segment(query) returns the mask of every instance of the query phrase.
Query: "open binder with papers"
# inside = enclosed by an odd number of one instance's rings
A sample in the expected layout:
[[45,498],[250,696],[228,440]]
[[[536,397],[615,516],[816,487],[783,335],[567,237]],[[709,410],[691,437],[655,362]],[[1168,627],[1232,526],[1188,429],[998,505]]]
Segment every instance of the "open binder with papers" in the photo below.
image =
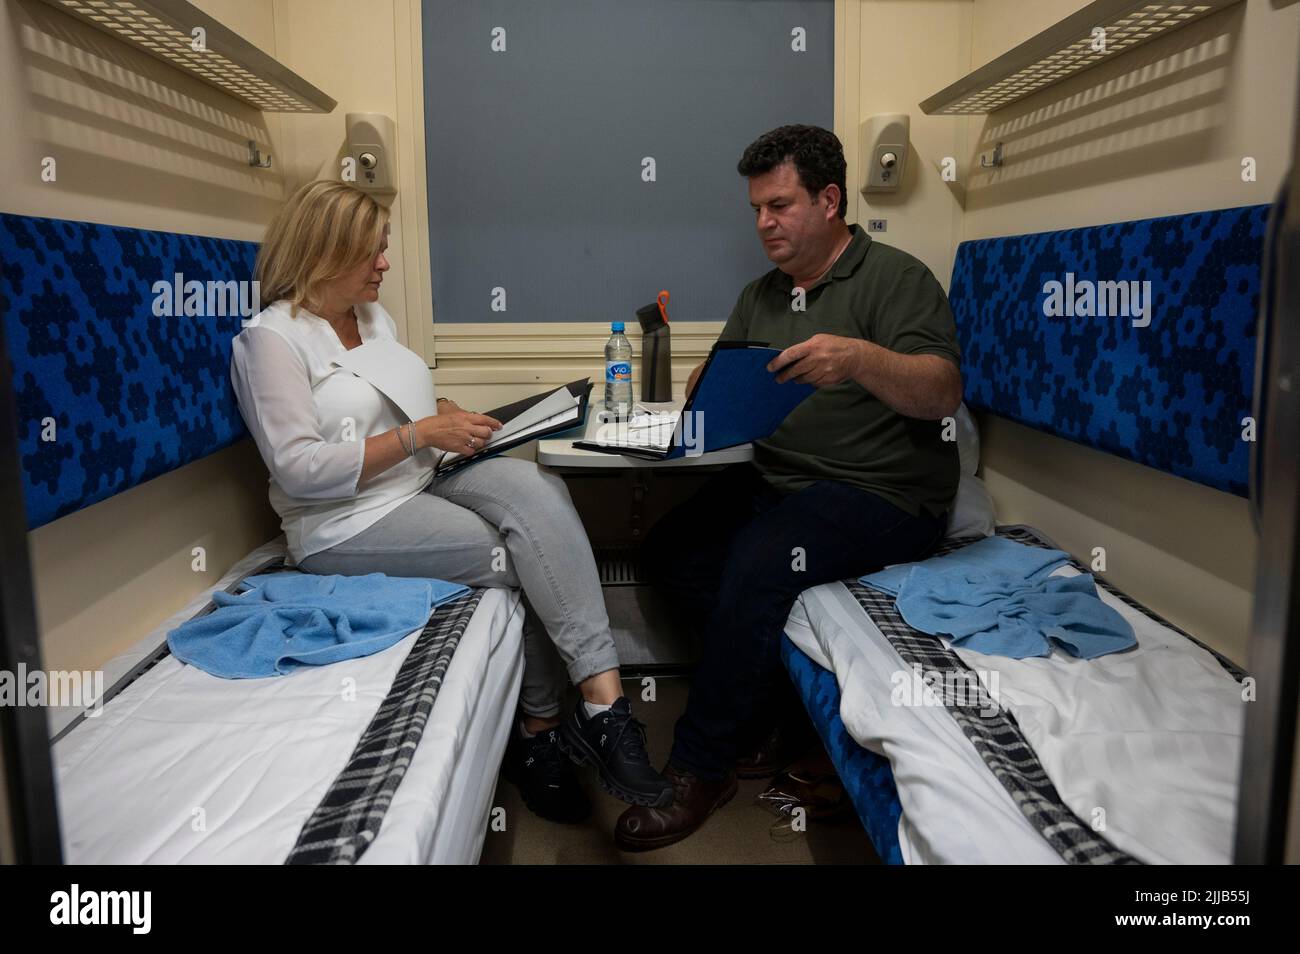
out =
[[493,434],[483,447],[469,454],[446,452],[439,457],[435,470],[436,476],[443,476],[483,459],[493,456],[533,440],[570,430],[585,424],[591,386],[590,378],[583,378],[539,395],[535,395],[483,413],[501,422],[503,426]]
[[693,456],[742,444],[768,437],[797,405],[816,390],[813,386],[794,382],[778,383],[766,365],[781,352],[758,342],[726,341],[714,343],[693,392],[680,411],[632,416],[629,420],[603,423],[592,438],[574,442],[574,448],[659,460]]
[[[435,474],[442,476],[535,439],[567,431],[585,424],[589,396],[592,386],[589,378],[582,378],[560,387],[483,413],[503,423],[484,446],[469,454],[445,452],[438,457]],[[358,347],[342,352],[332,362],[365,379],[394,403],[412,422],[437,413],[436,397],[431,375],[420,356],[391,339],[373,339]]]

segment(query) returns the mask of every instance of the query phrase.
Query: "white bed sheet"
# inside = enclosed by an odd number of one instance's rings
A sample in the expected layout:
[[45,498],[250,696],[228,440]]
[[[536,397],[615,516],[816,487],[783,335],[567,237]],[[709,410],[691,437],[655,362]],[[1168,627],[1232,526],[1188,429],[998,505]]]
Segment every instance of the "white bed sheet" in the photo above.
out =
[[[1084,662],[1055,649],[1050,657],[1016,660],[957,649],[957,654],[989,690],[996,672],[999,703],[1012,712],[1065,803],[1087,825],[1099,820],[1110,843],[1147,863],[1227,863],[1231,860],[1241,739],[1245,710],[1241,687],[1208,652],[1100,589],[1101,598],[1134,625],[1138,648]],[[890,759],[903,808],[898,838],[906,863],[1061,863],[1061,858],[1027,820],[943,707],[893,705],[896,673],[907,672],[901,658],[843,585],[836,583],[805,590],[791,614],[786,631],[794,643],[820,665],[836,673],[841,692],[841,718],[857,743]],[[1079,571],[1063,566],[1056,575],[1074,575]]]
[[[283,863],[303,823],[343,767],[417,636],[416,631],[382,653],[274,679],[222,680],[167,657],[105,706],[102,713],[77,725],[53,747],[65,857],[69,863]],[[517,592],[494,588],[485,593],[454,655],[417,751],[378,833],[361,860],[366,863],[475,862],[481,847],[491,798],[522,675],[522,609]],[[208,590],[105,669],[110,683],[164,641],[166,632],[207,605]],[[220,589],[284,550],[282,538],[251,553],[216,585]],[[69,718],[63,712],[51,721],[56,729]]]

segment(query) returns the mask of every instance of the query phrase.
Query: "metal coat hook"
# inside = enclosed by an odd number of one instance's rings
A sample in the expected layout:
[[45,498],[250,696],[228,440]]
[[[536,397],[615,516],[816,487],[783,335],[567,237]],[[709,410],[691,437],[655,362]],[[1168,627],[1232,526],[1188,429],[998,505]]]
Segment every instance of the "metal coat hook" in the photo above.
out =
[[987,161],[983,154],[980,155],[980,166],[983,168],[993,168],[1003,166],[1003,143],[998,142],[995,147],[992,157],[992,161]]
[[272,164],[272,156],[268,153],[265,157],[264,162],[262,156],[259,151],[255,140],[248,140],[248,146],[249,152],[248,163],[251,167],[260,168],[270,168]]

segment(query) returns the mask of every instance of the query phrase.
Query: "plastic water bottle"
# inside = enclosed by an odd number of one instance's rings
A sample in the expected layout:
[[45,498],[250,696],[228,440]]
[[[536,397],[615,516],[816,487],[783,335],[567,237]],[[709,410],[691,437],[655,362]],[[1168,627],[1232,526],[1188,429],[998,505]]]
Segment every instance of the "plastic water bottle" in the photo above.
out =
[[605,410],[619,419],[630,418],[633,402],[632,362],[633,354],[632,346],[624,334],[624,322],[616,321],[611,324],[612,333],[605,347],[605,357],[606,375],[604,405]]

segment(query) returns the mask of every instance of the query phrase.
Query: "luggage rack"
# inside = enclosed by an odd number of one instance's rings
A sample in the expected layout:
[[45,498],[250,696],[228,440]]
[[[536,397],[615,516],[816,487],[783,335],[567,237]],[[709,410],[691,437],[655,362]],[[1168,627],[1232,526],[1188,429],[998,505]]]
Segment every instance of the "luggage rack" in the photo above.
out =
[[[1242,0],[1201,0],[1197,2],[1155,2],[1140,0],[1096,0],[920,103],[921,110],[928,115],[966,115],[991,113],[1137,46],[1240,2]],[[1105,50],[1094,49],[1095,30],[1105,29]]]
[[186,0],[44,0],[48,5],[72,16],[264,112],[330,113],[337,102],[269,55]]

